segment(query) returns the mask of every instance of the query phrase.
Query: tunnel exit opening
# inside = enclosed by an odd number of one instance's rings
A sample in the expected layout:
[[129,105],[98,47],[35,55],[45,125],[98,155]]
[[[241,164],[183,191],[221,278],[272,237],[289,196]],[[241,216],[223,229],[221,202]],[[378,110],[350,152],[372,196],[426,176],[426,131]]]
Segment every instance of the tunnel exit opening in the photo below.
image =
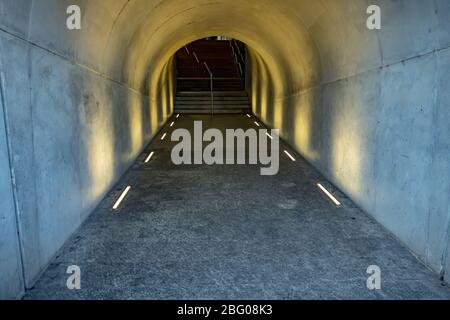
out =
[[193,42],[180,49],[176,54],[177,86],[177,92],[188,91],[211,91],[210,81],[211,73],[213,77],[213,91],[240,91],[245,90],[246,45],[241,42],[234,39],[222,36],[215,36],[202,39]]
[[240,41],[226,36],[212,36],[192,42],[182,48],[175,53],[176,75],[176,94],[175,113],[183,113],[200,114],[204,113],[221,114],[246,113],[250,112],[249,100],[246,85],[247,46]]

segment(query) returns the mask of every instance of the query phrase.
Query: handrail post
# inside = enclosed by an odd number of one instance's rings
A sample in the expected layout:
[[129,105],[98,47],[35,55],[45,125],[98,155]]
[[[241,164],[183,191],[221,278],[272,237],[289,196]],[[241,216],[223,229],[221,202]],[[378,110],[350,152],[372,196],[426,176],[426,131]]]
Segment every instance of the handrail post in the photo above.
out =
[[210,83],[211,101],[211,114],[214,115],[214,100],[213,83],[213,74],[208,66],[208,65],[205,61],[204,64],[206,68],[210,75]]
[[211,72],[210,77],[211,93],[211,98],[212,114],[214,117],[214,99],[213,82],[213,75]]

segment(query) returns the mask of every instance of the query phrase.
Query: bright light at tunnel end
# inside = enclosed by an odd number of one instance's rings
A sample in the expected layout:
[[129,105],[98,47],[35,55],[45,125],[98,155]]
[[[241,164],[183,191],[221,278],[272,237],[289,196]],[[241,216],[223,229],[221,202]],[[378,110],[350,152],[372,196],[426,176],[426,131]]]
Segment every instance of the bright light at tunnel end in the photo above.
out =
[[117,210],[120,206],[123,201],[131,189],[131,186],[128,186],[123,192],[119,198],[116,202],[113,207],[114,210]]
[[321,189],[324,194],[328,196],[336,206],[341,206],[341,203],[326,189],[322,184],[318,183],[317,186]]

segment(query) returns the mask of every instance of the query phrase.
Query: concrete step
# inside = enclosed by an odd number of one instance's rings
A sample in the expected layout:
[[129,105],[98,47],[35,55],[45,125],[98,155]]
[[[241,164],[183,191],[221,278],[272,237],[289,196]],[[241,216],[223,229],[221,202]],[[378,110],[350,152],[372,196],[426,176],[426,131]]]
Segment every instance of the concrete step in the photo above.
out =
[[[248,102],[248,98],[246,97],[232,97],[214,96],[214,100],[216,101],[231,102]],[[178,102],[189,102],[193,101],[196,102],[205,101],[209,101],[211,100],[211,96],[206,96],[204,97],[177,97],[176,100]]]
[[[215,101],[214,100],[214,105],[216,106],[220,106],[225,108],[240,107],[245,107],[249,106],[249,103],[248,102],[236,103],[223,103]],[[174,105],[187,108],[197,107],[200,108],[204,107],[208,107],[210,106],[212,102],[210,101],[206,102],[200,103],[191,103],[187,104],[181,103],[177,103]]]
[[[201,105],[210,104],[212,100],[211,97],[210,99],[194,100],[176,100],[176,104],[179,105]],[[249,104],[248,99],[238,100],[225,100],[215,99],[213,100],[215,104],[228,105],[247,105]]]
[[[174,109],[177,110],[197,110],[202,109],[209,110],[211,109],[211,105],[207,106],[194,106],[190,107],[182,106],[178,106]],[[214,109],[220,110],[218,109],[225,110],[234,110],[249,109],[251,108],[247,105],[238,106],[228,107],[214,105]]]
[[[209,108],[211,105],[211,101],[210,103],[198,104],[176,104],[176,107],[183,108],[188,108],[186,109],[193,108]],[[224,108],[245,108],[249,107],[249,104],[247,103],[235,104],[228,104],[214,103],[214,106]]]
[[[251,112],[248,96],[245,91],[236,91],[222,92],[218,91],[214,93],[214,114],[242,114]],[[212,113],[211,96],[211,92],[179,92],[176,97],[175,112],[180,114],[184,113],[191,114],[208,114]]]
[[[221,91],[215,91],[213,92],[215,97],[234,97],[238,96],[243,97],[248,97],[248,96],[247,92],[243,91],[229,91],[225,92]],[[210,96],[211,93],[208,91],[181,91],[177,93],[177,97],[193,97]]]

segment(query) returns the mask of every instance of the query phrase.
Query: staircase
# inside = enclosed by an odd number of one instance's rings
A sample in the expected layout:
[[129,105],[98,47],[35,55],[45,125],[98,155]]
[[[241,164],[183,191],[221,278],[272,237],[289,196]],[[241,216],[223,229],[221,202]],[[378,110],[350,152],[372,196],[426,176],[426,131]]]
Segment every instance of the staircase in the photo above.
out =
[[[192,91],[211,91],[211,85],[209,69],[213,75],[213,91],[243,91],[245,88],[245,46],[242,42],[234,41],[200,40],[192,43],[181,49],[176,53],[177,75],[177,86],[179,92]],[[205,66],[205,62],[208,67]]]
[[[176,56],[177,70],[177,96],[175,106],[175,113],[208,114],[229,114],[250,113],[249,99],[245,89],[245,45],[238,41],[199,40],[192,43],[177,52]],[[211,96],[211,84],[212,86],[214,100]],[[212,83],[210,72],[213,76]]]
[[228,91],[214,92],[214,111],[212,108],[211,92],[201,91],[185,91],[183,92],[178,92],[175,107],[175,113],[186,114],[186,113],[191,114],[236,114],[251,113],[247,92],[243,91]]

